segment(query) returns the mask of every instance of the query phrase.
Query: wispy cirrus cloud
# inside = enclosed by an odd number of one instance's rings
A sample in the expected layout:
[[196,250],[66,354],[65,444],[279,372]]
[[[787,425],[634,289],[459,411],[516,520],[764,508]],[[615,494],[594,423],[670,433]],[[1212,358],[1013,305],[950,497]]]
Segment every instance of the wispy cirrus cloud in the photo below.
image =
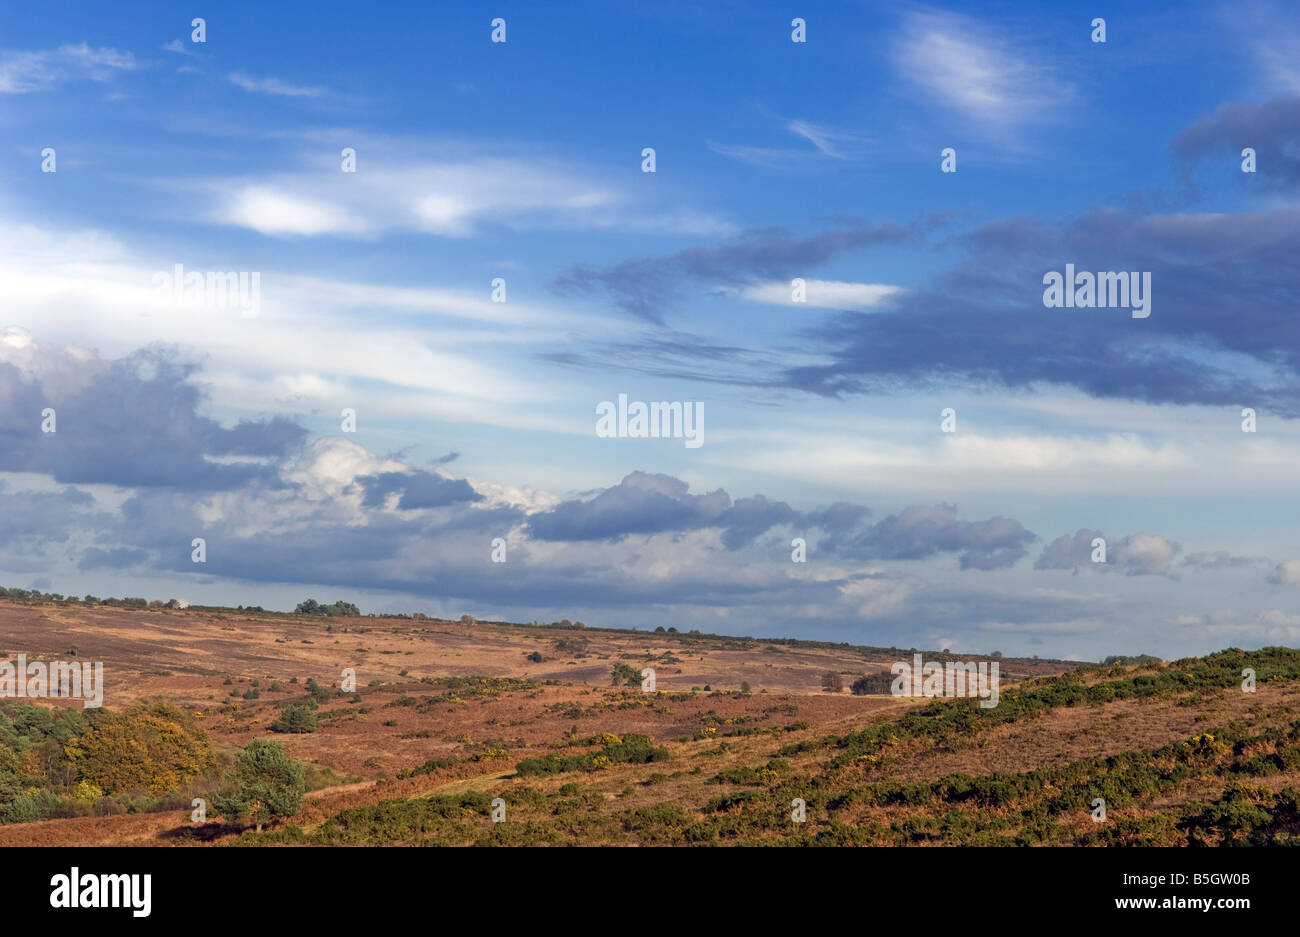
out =
[[727,287],[743,288],[753,285],[753,281],[784,278],[784,283],[847,252],[873,246],[896,245],[920,237],[918,228],[892,224],[871,225],[859,223],[849,227],[827,230],[801,237],[783,229],[771,228],[750,230],[716,247],[692,247],[666,256],[633,258],[602,269],[579,264],[555,280],[554,287],[562,293],[610,292],[621,307],[641,319],[662,324],[664,308],[674,302],[682,284],[691,280],[704,280]]
[[1072,87],[1030,45],[993,30],[973,17],[945,11],[925,10],[905,14],[894,50],[894,61],[902,77],[936,106],[962,116],[973,129],[984,129],[999,136],[1037,120],[1074,97]]
[[[444,159],[392,158],[384,168],[368,167],[355,173],[341,173],[337,165],[306,164],[299,172],[281,172],[266,176],[202,180],[195,185],[208,202],[198,210],[212,222],[246,228],[277,237],[331,236],[371,238],[390,232],[418,232],[459,239],[475,235],[485,226],[496,225],[519,230],[621,230],[697,234],[725,234],[733,230],[726,221],[695,209],[640,205],[623,187],[596,178],[590,170],[560,160],[526,155],[502,155],[453,149]],[[360,145],[359,160],[366,160],[370,151]]]
[[229,74],[228,80],[233,84],[249,92],[279,96],[316,98],[325,94],[325,89],[318,87],[292,85],[272,76],[258,78],[239,72]]
[[785,130],[812,145],[811,147],[770,146],[709,143],[709,148],[716,153],[760,168],[780,171],[813,169],[825,166],[828,160],[845,162],[860,159],[865,155],[871,143],[871,137],[861,132],[800,119],[786,121]]
[[79,44],[66,44],[54,50],[6,53],[0,60],[0,93],[19,94],[47,91],[67,81],[80,80],[107,81],[120,72],[134,70],[138,65],[132,53],[109,47],[94,48],[83,42]]

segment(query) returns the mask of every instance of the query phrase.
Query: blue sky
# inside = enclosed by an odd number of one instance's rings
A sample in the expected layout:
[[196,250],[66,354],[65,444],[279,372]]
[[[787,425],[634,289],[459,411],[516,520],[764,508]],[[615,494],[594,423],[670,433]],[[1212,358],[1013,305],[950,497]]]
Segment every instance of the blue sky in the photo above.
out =
[[[160,6],[61,5],[58,18],[0,12],[0,271],[6,290],[0,350],[0,583],[56,590],[288,608],[307,595],[354,600],[366,610],[634,625],[1096,659],[1112,653],[1187,654],[1300,640],[1300,553],[1293,468],[1300,453],[1300,280],[1294,261],[1300,240],[1300,18],[1284,4],[1127,5],[594,3],[391,7],[226,5],[204,11],[206,42],[192,42],[191,17]],[[1042,276],[1066,267],[1152,273],[1152,313],[1043,306]],[[628,399],[703,403],[705,444],[596,435],[596,404]],[[174,302],[154,286],[179,263],[186,271],[259,274],[258,314]],[[1093,536],[1107,540],[1108,563],[1090,561]],[[807,303],[789,301],[794,277],[808,283]],[[943,148],[956,149],[957,172],[939,171]],[[1245,146],[1257,150],[1257,173],[1240,171]],[[807,563],[791,562],[793,538],[807,540]],[[207,541],[207,562],[191,562],[192,538]],[[806,20],[807,43],[791,42],[793,17]],[[957,411],[956,433],[939,431],[944,408]],[[506,42],[491,42],[493,17],[506,19]],[[1106,43],[1091,41],[1095,16],[1106,17]],[[507,541],[507,562],[490,561],[495,537]],[[356,172],[341,171],[343,147],[356,149]],[[57,412],[57,432],[40,432],[44,409]],[[655,148],[656,172],[642,172],[642,148]],[[506,280],[506,303],[490,301],[496,277]],[[1245,407],[1257,411],[1256,433],[1241,430]],[[356,410],[356,432],[342,431],[342,409]]]

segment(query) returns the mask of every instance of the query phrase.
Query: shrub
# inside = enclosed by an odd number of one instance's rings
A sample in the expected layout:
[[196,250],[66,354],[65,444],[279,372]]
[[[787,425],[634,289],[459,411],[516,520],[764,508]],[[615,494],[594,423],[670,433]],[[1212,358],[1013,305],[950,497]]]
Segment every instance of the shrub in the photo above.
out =
[[195,724],[190,714],[167,703],[140,704],[121,714],[98,709],[88,730],[67,742],[66,751],[82,779],[109,793],[127,790],[145,790],[154,794],[182,786],[213,767],[215,762],[207,736]]
[[271,726],[272,730],[280,733],[301,734],[313,732],[318,728],[318,718],[316,714],[308,705],[293,705],[285,708]]
[[611,674],[612,678],[612,685],[616,686],[624,684],[631,686],[640,686],[641,676],[639,670],[621,661],[615,663],[612,668]]

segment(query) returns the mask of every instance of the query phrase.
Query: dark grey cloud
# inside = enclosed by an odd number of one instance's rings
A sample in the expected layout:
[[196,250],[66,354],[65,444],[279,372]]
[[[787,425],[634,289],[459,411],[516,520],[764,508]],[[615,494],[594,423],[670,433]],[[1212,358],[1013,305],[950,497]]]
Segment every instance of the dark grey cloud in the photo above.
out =
[[52,492],[9,492],[4,481],[0,479],[0,547],[34,553],[44,553],[50,545],[67,543],[73,531],[92,529],[103,525],[108,519],[107,515],[97,510],[95,499],[88,493],[71,487]]
[[652,323],[662,324],[666,315],[680,298],[680,289],[687,281],[733,286],[757,280],[786,279],[804,275],[842,254],[872,246],[895,245],[917,239],[933,222],[928,219],[909,228],[896,224],[868,225],[860,223],[801,237],[781,228],[766,228],[749,231],[720,246],[688,248],[669,255],[633,258],[606,268],[577,264],[553,282],[553,288],[561,294],[608,293],[623,310]]
[[803,521],[806,526],[821,528],[828,535],[823,541],[824,546],[833,544],[836,537],[841,536],[860,526],[873,512],[865,506],[846,502],[836,502],[826,507],[805,513]]
[[1104,536],[1099,530],[1081,529],[1073,535],[1064,535],[1053,540],[1044,549],[1033,565],[1036,570],[1067,569],[1076,569],[1092,563],[1091,557],[1094,549],[1092,542],[1099,537],[1104,540]]
[[1197,552],[1189,554],[1183,559],[1181,565],[1206,570],[1231,569],[1237,569],[1259,564],[1266,564],[1271,561],[1264,557],[1237,556],[1224,551],[1215,551],[1211,552]]
[[[829,357],[828,363],[786,369],[781,384],[826,396],[949,387],[1028,388],[1037,383],[1073,387],[1091,396],[1157,403],[1250,406],[1289,417],[1300,416],[1300,288],[1300,268],[1292,261],[1300,249],[1300,210],[1282,209],[1252,214],[1137,216],[1114,210],[1096,211],[1057,228],[1025,217],[988,224],[956,241],[967,257],[929,285],[901,295],[889,307],[869,313],[841,312],[811,333]],[[1151,316],[1135,320],[1128,309],[1047,308],[1042,304],[1044,273],[1063,270],[1067,262],[1079,270],[1152,272]]]
[[401,510],[413,510],[440,507],[461,502],[483,501],[483,496],[477,493],[468,482],[462,479],[452,479],[430,472],[419,470],[407,472],[389,472],[372,475],[357,476],[355,482],[365,489],[364,505],[368,507],[382,506],[391,493],[401,493],[396,506]]
[[[505,534],[522,520],[522,512],[512,507],[471,508],[472,500],[453,502],[435,516],[396,513],[375,509],[366,511],[362,524],[348,508],[333,499],[320,499],[307,490],[290,487],[252,486],[240,495],[247,500],[241,507],[231,507],[230,516],[213,522],[202,512],[202,500],[174,490],[143,490],[123,503],[120,523],[113,533],[117,541],[133,549],[148,551],[155,566],[171,571],[264,582],[325,582],[386,589],[396,580],[427,580],[427,587],[418,594],[434,594],[447,589],[445,552],[466,554],[471,543],[481,546],[482,557],[488,557],[492,537]],[[282,522],[255,533],[244,532],[250,511],[276,511]],[[200,566],[191,560],[191,542],[196,536],[206,540],[206,562]]]
[[989,570],[1011,566],[1025,555],[1027,545],[1038,538],[1017,521],[1002,517],[973,522],[958,519],[956,507],[948,504],[910,507],[858,532],[831,538],[824,546],[843,555],[872,560],[918,560],[944,553],[956,553],[962,569]]
[[719,524],[723,527],[722,540],[727,548],[733,550],[747,546],[773,527],[787,525],[797,521],[801,515],[784,502],[772,502],[762,495],[756,495],[750,498],[739,498],[719,519]]
[[628,535],[676,532],[705,528],[721,528],[723,544],[730,550],[741,549],[774,527],[821,530],[816,550],[823,554],[863,560],[916,560],[944,553],[957,553],[962,569],[989,570],[1011,566],[1025,555],[1025,546],[1038,538],[1015,520],[999,517],[981,521],[959,520],[954,505],[910,507],[875,524],[866,523],[872,512],[867,507],[841,502],[805,513],[758,495],[733,502],[723,489],[697,496],[689,494],[687,483],[670,476],[634,472],[618,484],[587,500],[570,500],[531,518],[527,529],[535,539],[553,541],[619,540]]
[[78,567],[82,571],[101,568],[114,569],[123,569],[144,563],[152,556],[149,552],[134,548],[122,547],[107,549],[92,547],[83,552]]
[[616,540],[631,534],[651,534],[669,531],[684,531],[715,525],[721,515],[731,507],[731,498],[722,488],[706,495],[690,495],[688,483],[667,475],[636,471],[590,500],[574,500],[563,502],[550,510],[533,516],[528,523],[529,534],[539,540],[555,541]]
[[[1189,163],[1218,155],[1228,171],[1238,172],[1243,180],[1271,189],[1290,188],[1300,181],[1300,96],[1286,95],[1261,103],[1230,103],[1201,118],[1172,139],[1172,148],[1179,157]],[[1240,174],[1241,152],[1246,146],[1256,150],[1256,173]]]
[[[199,412],[204,402],[203,391],[190,380],[199,366],[164,348],[149,348],[113,361],[71,359],[63,355],[43,352],[44,378],[30,377],[13,364],[0,362],[0,471],[42,473],[61,483],[102,483],[133,487],[173,487],[188,490],[231,489],[255,481],[277,478],[276,462],[300,448],[307,431],[280,416],[254,421],[244,420],[229,429]],[[42,412],[49,407],[56,412],[56,432],[42,433]],[[221,457],[253,457],[264,462],[220,462]]]

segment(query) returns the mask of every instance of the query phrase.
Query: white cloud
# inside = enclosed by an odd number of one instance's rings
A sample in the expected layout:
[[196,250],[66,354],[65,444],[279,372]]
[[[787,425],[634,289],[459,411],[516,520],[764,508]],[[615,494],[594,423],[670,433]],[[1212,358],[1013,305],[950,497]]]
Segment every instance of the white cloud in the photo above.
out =
[[337,162],[270,177],[226,179],[195,183],[210,203],[199,210],[213,222],[238,226],[273,235],[373,237],[391,231],[417,231],[448,237],[471,237],[482,225],[497,224],[523,229],[628,230],[672,231],[695,234],[728,232],[731,226],[706,213],[658,208],[646,211],[630,208],[621,192],[592,179],[591,174],[536,158],[482,156],[438,162],[425,160],[366,166],[368,149],[358,145],[359,172],[343,173]]
[[1131,574],[1140,575],[1167,575],[1175,557],[1181,550],[1180,546],[1159,535],[1139,533],[1126,537],[1112,548],[1109,562]]
[[786,128],[790,132],[811,142],[822,155],[837,159],[850,159],[870,140],[863,134],[856,132],[796,119],[787,123]]
[[346,210],[323,201],[287,194],[272,187],[249,186],[233,192],[231,202],[219,219],[227,223],[249,228],[268,235],[299,235],[314,236],[324,234],[350,233],[357,234],[364,233],[367,227],[364,221],[349,214]]
[[785,123],[785,130],[811,144],[814,149],[707,143],[710,149],[720,154],[764,169],[781,170],[794,170],[809,169],[824,165],[827,159],[846,161],[863,157],[871,139],[861,132],[796,119]]
[[134,70],[137,64],[132,54],[108,47],[93,48],[85,43],[76,45],[66,44],[55,50],[11,53],[0,59],[0,93],[20,94],[48,90],[67,80],[84,79],[107,82],[116,72]]
[[1300,561],[1294,560],[1286,560],[1277,565],[1267,578],[1269,582],[1275,585],[1300,585]]
[[894,285],[805,279],[805,302],[795,302],[792,297],[793,288],[789,282],[779,281],[755,284],[723,290],[746,300],[771,304],[850,310],[876,307],[902,292],[903,288]]
[[256,78],[242,73],[233,73],[228,76],[231,83],[249,92],[292,97],[318,97],[325,93],[323,88],[291,85],[273,77]]
[[894,55],[903,76],[939,105],[964,115],[971,123],[999,133],[1043,115],[1048,110],[1066,103],[1073,93],[1032,50],[997,35],[969,17],[949,12],[925,11],[906,15]]
[[[187,270],[203,270],[202,253],[177,246],[172,257],[139,258],[118,241],[94,231],[61,233],[25,225],[0,231],[0,281],[5,283],[8,311],[0,322],[0,356],[26,372],[34,365],[37,345],[86,345],[117,356],[156,342],[202,351],[205,361],[202,382],[219,392],[224,408],[263,413],[272,399],[277,412],[308,415],[349,405],[363,408],[368,420],[442,420],[540,431],[570,432],[573,427],[547,412],[556,396],[568,400],[575,392],[571,380],[559,374],[542,386],[526,376],[539,348],[566,348],[574,335],[622,329],[587,314],[520,299],[493,304],[486,282],[481,291],[427,287],[395,287],[261,269],[261,313],[246,320],[234,309],[183,308],[156,291],[151,278],[180,260]],[[62,387],[62,377],[45,375],[44,382]]]

